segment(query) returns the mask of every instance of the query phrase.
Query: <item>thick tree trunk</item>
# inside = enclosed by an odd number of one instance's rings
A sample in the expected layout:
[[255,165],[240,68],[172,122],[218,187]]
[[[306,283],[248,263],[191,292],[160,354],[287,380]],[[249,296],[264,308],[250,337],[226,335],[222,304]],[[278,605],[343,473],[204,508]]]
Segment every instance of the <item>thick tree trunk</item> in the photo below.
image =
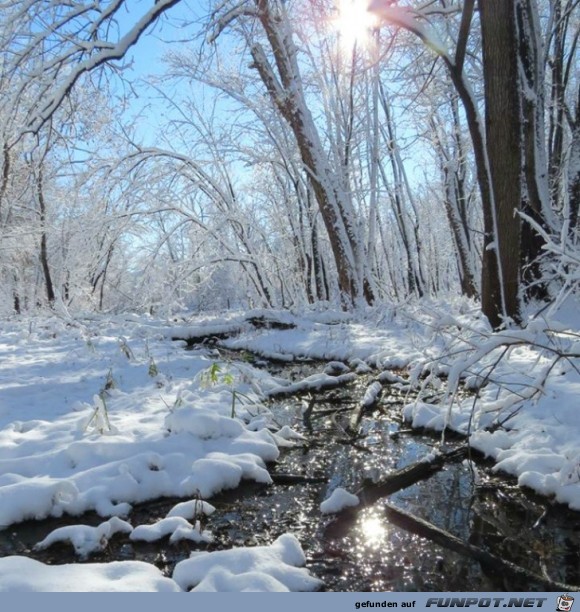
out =
[[[486,115],[485,136],[474,96],[464,77],[463,67],[474,8],[474,0],[465,0],[455,58],[451,57],[444,48],[434,48],[443,59],[463,106],[473,146],[478,182],[481,194],[484,226],[481,297],[483,311],[494,328],[501,327],[506,317],[520,321],[519,295],[520,249],[521,242],[520,219],[513,214],[520,209],[522,197],[521,174],[522,167],[520,102],[518,87],[519,80],[517,60],[517,33],[515,15],[515,0],[479,0],[480,23],[482,28]],[[412,31],[425,42],[431,42],[420,24],[407,16],[402,19],[400,7],[394,9],[377,3],[373,10],[386,21]]]
[[520,127],[520,101],[518,88],[517,33],[515,14],[515,0],[479,0],[482,35],[484,79],[485,86],[487,154],[493,189],[492,224],[495,238],[492,244],[487,244],[484,256],[484,272],[482,280],[482,308],[495,328],[502,324],[500,312],[516,321],[520,321],[519,284],[520,276],[521,222],[517,213],[522,203],[522,135]]

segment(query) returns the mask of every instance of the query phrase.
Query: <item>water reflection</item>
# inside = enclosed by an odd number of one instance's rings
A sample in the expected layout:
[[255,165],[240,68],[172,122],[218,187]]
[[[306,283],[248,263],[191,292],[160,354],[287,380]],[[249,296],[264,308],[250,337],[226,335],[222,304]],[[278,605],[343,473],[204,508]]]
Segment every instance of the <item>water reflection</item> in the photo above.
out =
[[375,514],[370,514],[363,518],[360,524],[359,532],[362,537],[362,545],[372,548],[378,548],[386,542],[387,531],[384,518],[382,519]]
[[[470,559],[444,549],[388,522],[383,510],[383,499],[358,514],[339,535],[328,535],[329,516],[320,514],[320,503],[339,485],[355,493],[365,481],[380,482],[385,476],[428,455],[438,441],[428,435],[404,433],[391,437],[398,428],[400,406],[390,406],[390,416],[365,416],[361,424],[362,435],[353,441],[345,435],[346,420],[353,405],[353,388],[344,390],[344,407],[336,391],[317,398],[309,433],[302,427],[301,398],[272,406],[279,422],[308,434],[308,443],[284,450],[274,471],[311,478],[327,478],[328,483],[302,482],[265,487],[245,481],[238,489],[223,492],[211,501],[218,509],[207,521],[216,539],[209,549],[268,544],[283,533],[295,532],[304,548],[309,570],[324,580],[326,591],[462,591],[527,590],[531,585],[516,585]],[[483,473],[483,483],[475,484],[468,464],[449,464],[439,473],[389,496],[387,501],[469,542],[529,569],[574,584],[580,583],[580,527],[577,515],[542,500],[531,499],[515,486],[508,486],[502,478]],[[32,552],[29,548],[56,527],[79,522],[78,516],[26,524],[0,533],[0,554],[32,554],[50,564],[76,561],[68,550]],[[133,545],[120,538],[112,540],[106,553],[94,560],[106,561],[131,558],[159,564],[170,575],[173,563],[184,559],[189,550],[164,543]],[[138,505],[132,516],[134,524],[149,523],[165,515],[176,499]],[[95,516],[88,523],[97,524],[103,520]],[[314,366],[301,375],[314,373]]]

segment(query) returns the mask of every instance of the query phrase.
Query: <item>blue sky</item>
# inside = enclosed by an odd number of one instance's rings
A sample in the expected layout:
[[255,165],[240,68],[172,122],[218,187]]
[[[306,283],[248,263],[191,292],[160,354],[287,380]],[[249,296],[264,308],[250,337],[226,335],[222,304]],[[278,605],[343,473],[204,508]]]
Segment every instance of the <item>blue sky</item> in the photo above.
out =
[[[130,107],[132,115],[140,113],[144,107],[149,106],[149,110],[144,113],[146,119],[140,121],[140,135],[150,144],[155,140],[154,129],[158,124],[156,119],[168,113],[167,106],[160,103],[155,92],[139,85],[138,80],[162,75],[165,69],[163,58],[172,45],[193,37],[198,29],[197,23],[202,13],[201,3],[196,0],[183,0],[171,8],[151,27],[142,36],[138,43],[129,49],[124,61],[131,66],[124,73],[125,77],[136,83],[136,87],[139,97],[131,100]],[[117,13],[121,36],[131,28],[139,17],[150,7],[150,1],[131,0]]]

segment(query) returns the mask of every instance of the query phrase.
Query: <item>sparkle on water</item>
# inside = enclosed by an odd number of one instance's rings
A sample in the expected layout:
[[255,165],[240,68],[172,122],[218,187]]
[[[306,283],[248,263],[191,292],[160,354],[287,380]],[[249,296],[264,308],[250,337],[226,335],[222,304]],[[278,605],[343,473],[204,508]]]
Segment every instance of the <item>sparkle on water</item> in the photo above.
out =
[[385,541],[387,532],[385,519],[373,513],[366,514],[360,524],[360,532],[363,541],[362,544],[367,547],[374,548],[381,546]]

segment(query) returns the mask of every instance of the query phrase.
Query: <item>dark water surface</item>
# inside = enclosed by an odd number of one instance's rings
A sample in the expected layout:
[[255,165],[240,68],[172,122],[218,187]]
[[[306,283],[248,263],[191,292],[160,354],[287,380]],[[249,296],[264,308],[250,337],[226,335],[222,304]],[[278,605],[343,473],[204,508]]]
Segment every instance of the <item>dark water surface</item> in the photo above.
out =
[[[175,563],[187,557],[191,550],[210,550],[268,544],[284,532],[296,534],[306,552],[308,569],[323,580],[327,591],[538,591],[537,584],[510,581],[501,573],[390,524],[384,513],[383,499],[359,512],[354,522],[338,535],[329,526],[334,517],[320,514],[320,503],[339,485],[355,493],[366,479],[376,481],[391,472],[418,461],[440,445],[437,436],[409,431],[399,418],[404,397],[399,390],[386,388],[378,411],[362,418],[359,437],[353,441],[346,432],[350,413],[373,375],[369,374],[350,387],[316,396],[310,423],[303,423],[303,400],[299,398],[282,399],[271,407],[281,423],[287,423],[308,437],[304,445],[284,451],[271,471],[319,480],[323,482],[296,482],[266,486],[248,483],[211,499],[218,510],[207,519],[205,527],[213,532],[216,541],[206,546],[186,542],[171,546],[166,539],[155,543],[134,543],[121,533],[112,539],[107,550],[90,557],[89,562],[136,559],[153,563],[170,575]],[[388,502],[447,531],[461,539],[550,579],[580,585],[580,515],[519,489],[512,481],[492,473],[488,463],[477,461],[477,479],[467,462],[452,463],[431,477],[389,496]],[[17,524],[0,533],[0,556],[22,554],[53,564],[78,562],[70,546],[58,543],[46,551],[31,551],[33,545],[59,526],[82,523],[96,525],[104,519],[93,514]],[[179,499],[165,499],[136,506],[129,519],[134,526],[162,518]],[[306,376],[323,366],[291,366],[277,369],[280,375]],[[447,446],[463,444],[457,439]]]

